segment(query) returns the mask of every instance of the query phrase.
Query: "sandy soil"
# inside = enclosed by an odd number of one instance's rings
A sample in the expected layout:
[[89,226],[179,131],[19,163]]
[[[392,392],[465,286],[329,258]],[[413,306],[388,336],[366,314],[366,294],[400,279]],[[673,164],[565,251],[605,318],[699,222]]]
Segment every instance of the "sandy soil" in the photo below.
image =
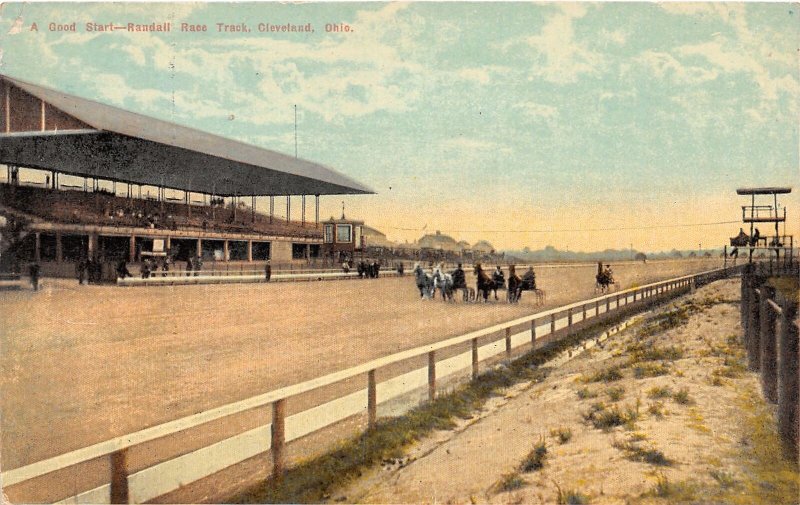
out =
[[[534,312],[530,296],[516,307],[505,304],[473,305],[420,302],[411,277],[396,279],[308,283],[120,288],[109,286],[77,286],[75,282],[45,279],[42,291],[0,292],[0,397],[2,401],[2,468],[9,469],[150,426],[352,366],[370,359]],[[538,271],[539,285],[548,291],[548,307],[593,296],[594,266],[583,267],[548,268]],[[720,260],[684,261],[615,265],[615,272],[623,287],[717,267]]]
[[[647,331],[647,324],[635,325],[552,371],[546,380],[537,384],[520,384],[508,390],[504,397],[493,398],[478,415],[455,430],[438,432],[409,450],[401,465],[383,464],[332,497],[332,501],[375,503],[557,503],[560,492],[578,491],[590,503],[674,503],[678,502],[753,503],[793,503],[800,492],[797,469],[780,458],[770,409],[760,397],[757,376],[743,370],[738,307],[739,283],[732,280],[712,284],[673,302],[669,310],[689,317],[667,331]],[[600,401],[609,409],[638,411],[638,418],[627,425],[598,429],[586,417]],[[683,356],[661,361],[649,361],[634,357],[634,345],[651,342],[657,350],[675,346]],[[543,468],[529,472],[519,469],[528,454],[542,440],[548,449]],[[635,378],[634,368],[649,365],[665,364],[669,373],[653,377]],[[622,379],[610,381],[587,381],[593,374],[621,365]],[[666,460],[635,460],[647,450],[658,450]],[[503,479],[520,478],[517,489],[503,489]],[[556,429],[570,432],[571,438],[562,444],[555,434]],[[673,394],[685,389],[687,402],[678,401]],[[654,398],[657,388],[662,388],[663,398]],[[623,391],[613,397],[615,387]]]

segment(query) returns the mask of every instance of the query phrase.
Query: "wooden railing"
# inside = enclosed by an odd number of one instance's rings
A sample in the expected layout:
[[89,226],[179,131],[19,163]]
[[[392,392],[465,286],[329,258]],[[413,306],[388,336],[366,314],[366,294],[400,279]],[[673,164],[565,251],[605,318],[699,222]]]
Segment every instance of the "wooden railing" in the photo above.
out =
[[767,276],[793,276],[797,278],[797,268],[783,269],[770,268],[763,264],[759,265],[748,265],[742,278],[741,312],[744,342],[747,352],[748,369],[760,372],[763,395],[768,401],[777,405],[777,419],[779,432],[786,454],[797,462],[800,451],[798,408],[798,394],[800,390],[798,382],[798,364],[800,360],[800,352],[798,348],[798,300],[788,298],[765,283]]
[[[451,374],[454,367],[471,368],[471,378],[480,373],[480,355],[484,354],[484,360],[504,354],[510,359],[513,346],[540,345],[545,341],[553,341],[557,332],[567,335],[589,321],[638,310],[669,297],[680,295],[693,288],[738,272],[740,268],[727,268],[683,276],[601,296],[527,316],[366,362],[360,365],[152,427],[4,472],[0,476],[6,489],[33,479],[98,458],[109,458],[111,470],[109,483],[68,498],[69,501],[126,503],[150,500],[265,451],[271,451],[273,476],[280,476],[286,466],[285,444],[348,417],[366,412],[369,425],[374,426],[378,419],[377,408],[379,399],[385,401],[427,386],[427,399],[434,399],[437,392],[437,368]],[[219,419],[271,405],[273,422],[131,474],[128,468],[128,450],[147,442],[177,434]],[[293,397],[350,379],[366,376],[366,388],[291,416],[286,416],[286,402]],[[389,366],[427,355],[427,369],[417,369],[381,383],[376,382],[376,371]],[[469,343],[469,352],[439,360],[439,352]],[[480,338],[490,341],[481,348],[478,344]],[[413,382],[425,374],[421,384]],[[387,398],[378,397],[382,390]]]

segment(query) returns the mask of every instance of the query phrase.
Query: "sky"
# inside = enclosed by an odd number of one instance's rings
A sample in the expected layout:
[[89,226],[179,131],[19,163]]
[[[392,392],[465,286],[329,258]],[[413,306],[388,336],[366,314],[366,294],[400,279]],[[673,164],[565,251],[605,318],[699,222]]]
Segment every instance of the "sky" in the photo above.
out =
[[[346,214],[386,233],[390,240],[409,241],[436,230],[470,242],[487,238],[497,249],[554,247],[578,251],[633,248],[645,251],[720,247],[738,232],[739,224],[685,225],[739,221],[745,199],[734,194],[738,186],[794,186],[794,192],[781,200],[800,224],[800,143],[798,139],[800,84],[798,5],[785,3],[447,3],[268,3],[90,4],[6,3],[0,13],[1,73],[288,154],[295,153],[294,109],[297,105],[298,155],[329,166],[375,189],[375,195],[321,197],[321,217]],[[172,22],[171,32],[87,31],[87,23],[143,24]],[[260,32],[259,24],[312,26],[313,32]],[[246,26],[250,32],[220,32],[217,23]],[[181,32],[181,23],[207,26],[206,32]],[[76,32],[50,31],[50,24],[74,24]],[[292,201],[293,217],[299,218],[299,198]],[[798,234],[800,227],[790,222],[788,232]]]

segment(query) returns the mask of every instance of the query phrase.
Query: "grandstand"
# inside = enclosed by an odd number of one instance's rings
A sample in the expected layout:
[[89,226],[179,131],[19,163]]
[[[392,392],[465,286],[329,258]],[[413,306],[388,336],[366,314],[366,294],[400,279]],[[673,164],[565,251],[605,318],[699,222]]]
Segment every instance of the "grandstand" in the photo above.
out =
[[[260,262],[269,259],[278,264],[303,262],[320,255],[323,237],[319,222],[319,196],[373,193],[369,188],[323,165],[149,117],[0,74],[0,163],[6,166],[6,181],[0,185],[0,211],[4,250],[0,251],[0,270],[19,270],[26,262],[40,262],[45,275],[73,275],[71,263],[89,257],[109,265],[122,259],[136,263],[153,250],[153,243],[166,244],[166,252],[176,261],[198,256],[224,261]],[[291,219],[291,196],[302,198],[300,221]],[[275,197],[286,198],[286,218],[275,216]],[[315,219],[306,220],[306,196],[315,196]],[[256,197],[269,197],[269,213],[257,211]]]

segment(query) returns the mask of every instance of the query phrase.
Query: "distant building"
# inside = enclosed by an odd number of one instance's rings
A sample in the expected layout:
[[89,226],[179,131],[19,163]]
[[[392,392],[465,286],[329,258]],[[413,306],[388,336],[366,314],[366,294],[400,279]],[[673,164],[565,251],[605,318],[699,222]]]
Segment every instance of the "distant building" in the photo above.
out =
[[427,234],[418,240],[417,244],[420,249],[432,249],[446,251],[459,251],[461,250],[458,243],[451,237],[443,234],[438,230],[433,234]]
[[390,248],[396,246],[393,242],[389,241],[384,233],[374,228],[364,225],[362,227],[362,231],[365,247],[386,247]]
[[487,241],[483,240],[480,240],[473,245],[472,248],[475,252],[481,253],[488,254],[494,253],[495,250],[493,245]]
[[462,240],[457,243],[458,246],[460,251],[464,252],[468,252],[472,250],[472,246],[466,241]]

